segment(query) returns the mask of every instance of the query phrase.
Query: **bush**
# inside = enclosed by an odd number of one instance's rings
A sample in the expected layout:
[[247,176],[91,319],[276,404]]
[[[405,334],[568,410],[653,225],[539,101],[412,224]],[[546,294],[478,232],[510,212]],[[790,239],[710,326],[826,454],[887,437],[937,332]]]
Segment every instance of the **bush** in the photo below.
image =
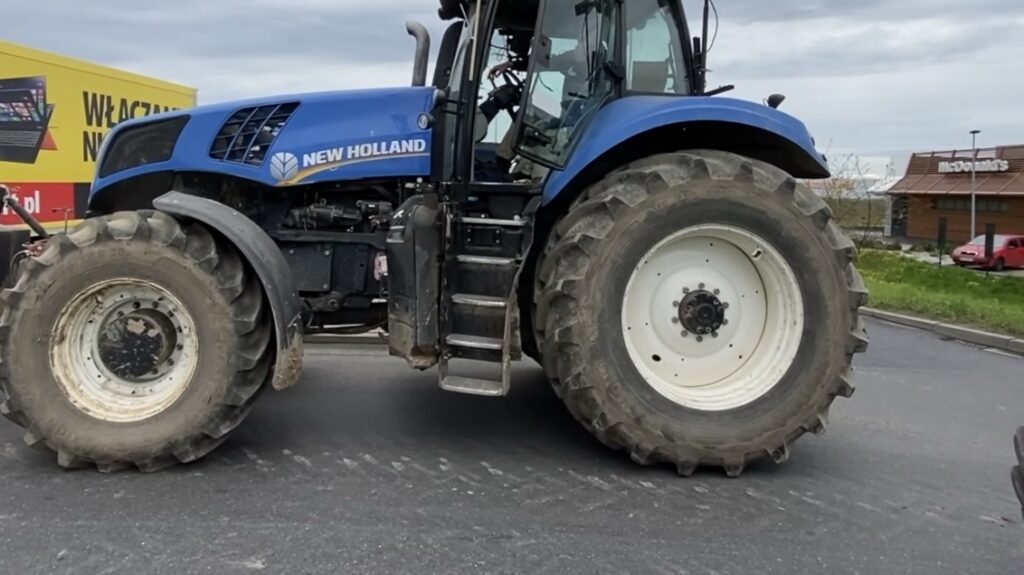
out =
[[866,237],[858,240],[855,240],[860,250],[867,250],[869,249],[885,251],[902,251],[903,247],[899,242],[891,241],[874,237]]

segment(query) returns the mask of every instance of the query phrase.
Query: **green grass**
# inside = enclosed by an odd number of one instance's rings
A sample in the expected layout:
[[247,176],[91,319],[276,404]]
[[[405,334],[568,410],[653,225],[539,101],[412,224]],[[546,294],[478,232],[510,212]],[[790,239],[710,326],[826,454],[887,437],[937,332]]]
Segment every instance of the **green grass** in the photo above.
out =
[[952,267],[940,267],[917,261],[896,253],[864,249],[859,256],[857,267],[862,272],[870,294],[870,307],[960,324],[1017,336],[1024,336],[1024,278],[987,276],[982,272]]

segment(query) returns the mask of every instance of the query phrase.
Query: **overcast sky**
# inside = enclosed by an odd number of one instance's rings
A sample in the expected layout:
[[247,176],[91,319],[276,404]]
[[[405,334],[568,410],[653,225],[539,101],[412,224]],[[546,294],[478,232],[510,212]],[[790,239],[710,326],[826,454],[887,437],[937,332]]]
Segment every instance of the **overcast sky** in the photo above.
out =
[[[970,129],[983,129],[982,145],[1024,144],[1024,0],[717,0],[722,23],[710,61],[712,84],[737,84],[735,96],[759,101],[774,91],[789,96],[783,108],[807,122],[822,148],[868,156],[900,156],[909,152],[970,146]],[[437,20],[435,0],[180,0],[149,2],[134,0],[0,0],[15,9],[5,10],[0,35],[9,40],[198,87],[201,103],[286,92],[405,84],[409,81],[414,41],[404,33],[404,20],[420,19],[433,31],[435,50],[444,24]],[[694,32],[699,29],[699,0],[685,0]]]

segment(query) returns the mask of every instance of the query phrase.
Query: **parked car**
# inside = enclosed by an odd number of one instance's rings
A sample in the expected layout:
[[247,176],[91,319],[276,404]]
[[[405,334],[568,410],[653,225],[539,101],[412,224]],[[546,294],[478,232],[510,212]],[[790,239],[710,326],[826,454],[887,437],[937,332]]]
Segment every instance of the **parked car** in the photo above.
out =
[[976,238],[969,243],[954,249],[952,256],[955,263],[961,266],[976,266],[1001,271],[1007,267],[1024,268],[1024,236],[1002,235],[994,235],[993,254],[991,258],[985,258],[986,236],[982,235]]

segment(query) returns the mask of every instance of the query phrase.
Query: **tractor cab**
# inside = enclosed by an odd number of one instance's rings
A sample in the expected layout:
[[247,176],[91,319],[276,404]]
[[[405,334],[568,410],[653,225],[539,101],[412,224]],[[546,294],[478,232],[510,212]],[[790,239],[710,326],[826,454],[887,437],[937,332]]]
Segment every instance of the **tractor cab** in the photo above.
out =
[[538,181],[551,169],[563,168],[591,118],[607,101],[631,95],[693,95],[703,88],[681,3],[656,0],[582,0],[573,2],[492,0],[485,2],[442,2],[441,18],[457,20],[443,36],[433,85],[446,93],[435,151],[442,157],[437,164],[441,179],[456,181]]

